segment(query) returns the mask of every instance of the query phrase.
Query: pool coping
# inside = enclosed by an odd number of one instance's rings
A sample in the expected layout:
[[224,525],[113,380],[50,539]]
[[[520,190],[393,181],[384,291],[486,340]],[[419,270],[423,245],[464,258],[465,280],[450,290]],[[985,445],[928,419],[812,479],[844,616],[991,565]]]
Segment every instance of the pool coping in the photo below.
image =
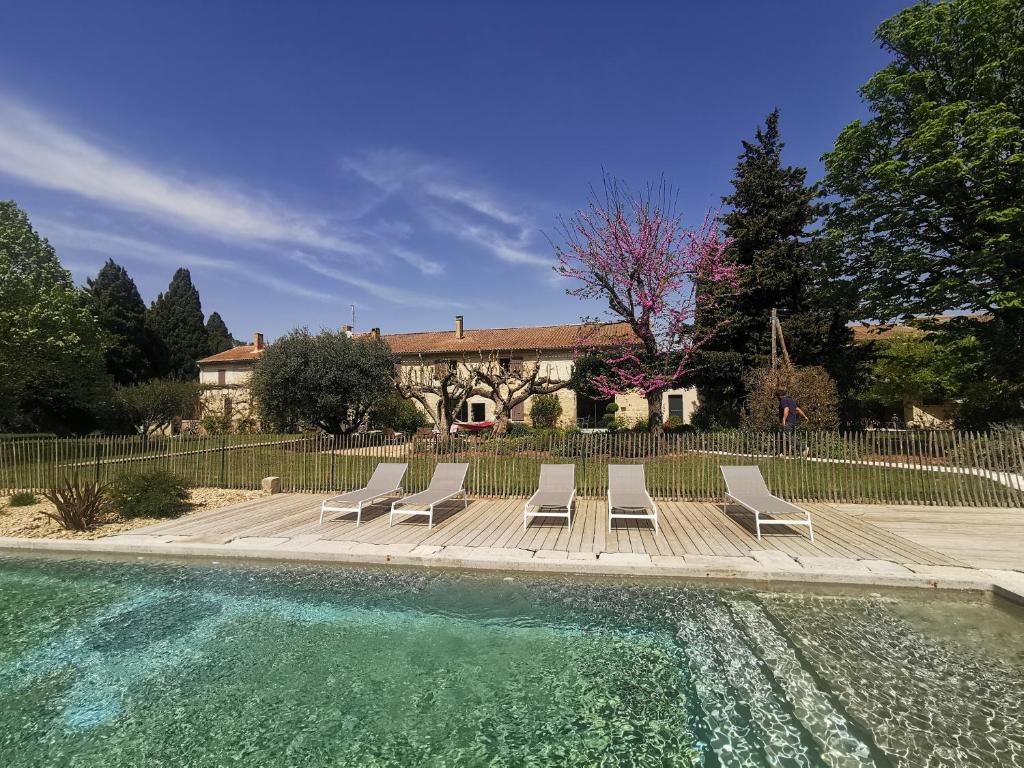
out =
[[661,557],[644,554],[610,553],[570,553],[558,551],[371,544],[322,540],[290,544],[272,543],[178,543],[153,536],[135,538],[129,534],[104,539],[86,540],[0,537],[0,552],[94,555],[126,555],[225,560],[281,561],[314,564],[380,565],[586,575],[635,576],[756,583],[801,584],[987,592],[1024,606],[1024,572],[907,564],[890,573],[866,570],[865,561],[824,558],[831,562],[802,564],[791,558],[785,561],[748,557],[712,558]]

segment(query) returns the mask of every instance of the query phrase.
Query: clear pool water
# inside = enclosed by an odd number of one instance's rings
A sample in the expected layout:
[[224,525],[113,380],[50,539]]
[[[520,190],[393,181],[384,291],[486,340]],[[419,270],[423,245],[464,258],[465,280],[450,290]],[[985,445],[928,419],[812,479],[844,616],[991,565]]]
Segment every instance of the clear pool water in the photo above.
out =
[[802,594],[686,585],[409,571],[0,558],[0,766],[606,766],[1024,766],[1024,622],[1016,610],[977,599],[934,599],[922,595]]

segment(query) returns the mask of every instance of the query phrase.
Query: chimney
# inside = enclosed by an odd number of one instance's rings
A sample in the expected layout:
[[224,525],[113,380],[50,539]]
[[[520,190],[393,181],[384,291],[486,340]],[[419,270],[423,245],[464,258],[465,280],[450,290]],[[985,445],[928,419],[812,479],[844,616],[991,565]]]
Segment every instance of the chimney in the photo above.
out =
[[456,315],[455,318],[455,334],[457,339],[464,339],[464,319],[462,315]]
[[353,326],[348,324],[341,326],[341,331],[347,336],[351,338],[353,334]]
[[380,328],[374,328],[370,329],[370,336],[375,340],[380,340],[381,335]]
[[254,351],[259,351],[264,349],[264,338],[263,334],[259,332],[255,332],[253,336],[253,343]]

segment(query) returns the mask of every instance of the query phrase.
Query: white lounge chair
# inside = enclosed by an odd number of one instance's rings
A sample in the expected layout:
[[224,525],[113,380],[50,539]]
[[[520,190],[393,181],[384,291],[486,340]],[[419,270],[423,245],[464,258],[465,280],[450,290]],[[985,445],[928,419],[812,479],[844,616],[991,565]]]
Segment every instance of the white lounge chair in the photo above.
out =
[[644,465],[609,465],[608,505],[609,531],[612,531],[612,519],[645,519],[653,522],[655,534],[659,532],[658,519],[658,508],[646,489]]
[[758,541],[762,538],[761,525],[807,525],[810,539],[813,543],[813,531],[810,512],[772,494],[766,485],[758,466],[720,466],[727,488],[723,501],[723,512],[727,511],[727,506],[730,500],[754,514]]
[[323,524],[325,513],[356,513],[357,517],[356,522],[358,527],[361,521],[361,512],[364,505],[370,505],[377,499],[397,493],[401,496],[402,488],[401,483],[407,469],[407,463],[379,463],[367,484],[364,488],[331,497],[322,502],[321,507],[320,524]]
[[389,527],[393,526],[393,519],[396,514],[413,515],[424,515],[428,517],[428,528],[432,528],[434,506],[461,494],[464,500],[464,510],[468,505],[468,498],[463,486],[469,463],[439,463],[436,468],[429,486],[426,490],[397,500],[392,503],[389,519]]
[[[524,504],[524,530],[526,530],[530,517],[566,517],[567,525],[571,531],[571,509],[576,493],[574,478],[575,464],[545,464],[541,466],[538,490]],[[536,511],[531,512],[530,507],[537,507]]]

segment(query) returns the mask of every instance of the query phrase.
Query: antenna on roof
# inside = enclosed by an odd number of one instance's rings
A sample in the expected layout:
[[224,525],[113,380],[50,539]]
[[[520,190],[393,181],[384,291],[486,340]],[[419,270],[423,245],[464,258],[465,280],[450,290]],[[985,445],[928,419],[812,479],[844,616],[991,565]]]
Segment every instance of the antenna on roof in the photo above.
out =
[[351,323],[354,330],[356,323],[356,307],[355,303],[350,305],[351,311]]

